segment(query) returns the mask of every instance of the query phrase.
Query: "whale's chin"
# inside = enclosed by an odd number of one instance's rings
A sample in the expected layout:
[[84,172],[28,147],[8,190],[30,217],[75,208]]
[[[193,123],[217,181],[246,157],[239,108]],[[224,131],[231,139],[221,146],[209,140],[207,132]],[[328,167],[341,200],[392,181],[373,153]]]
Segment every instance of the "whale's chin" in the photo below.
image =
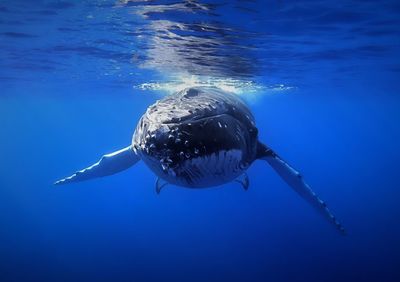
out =
[[207,155],[194,157],[183,160],[177,163],[173,166],[169,166],[160,164],[159,160],[151,158],[143,158],[143,160],[152,171],[159,177],[169,183],[179,186],[190,188],[206,188],[221,185],[232,181],[242,174],[248,167],[251,163],[242,163],[242,152],[239,150],[229,150],[227,151],[221,151]]

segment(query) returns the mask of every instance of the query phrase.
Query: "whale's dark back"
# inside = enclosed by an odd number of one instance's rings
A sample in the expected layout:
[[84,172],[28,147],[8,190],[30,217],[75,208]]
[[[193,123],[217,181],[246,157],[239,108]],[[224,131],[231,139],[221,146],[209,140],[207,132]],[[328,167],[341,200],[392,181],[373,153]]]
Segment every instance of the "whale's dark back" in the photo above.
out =
[[169,96],[150,106],[139,122],[133,137],[133,147],[143,160],[155,173],[169,182],[182,186],[195,187],[205,187],[218,185],[232,180],[241,174],[251,163],[255,158],[257,146],[257,131],[252,114],[244,103],[235,95],[212,88],[202,88],[189,88]]

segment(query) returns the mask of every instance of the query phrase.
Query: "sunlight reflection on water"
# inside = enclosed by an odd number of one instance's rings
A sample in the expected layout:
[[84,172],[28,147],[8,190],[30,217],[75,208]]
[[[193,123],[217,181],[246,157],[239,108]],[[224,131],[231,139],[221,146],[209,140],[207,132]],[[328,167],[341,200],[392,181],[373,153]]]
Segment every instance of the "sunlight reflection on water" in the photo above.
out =
[[268,94],[285,92],[296,89],[296,87],[282,84],[268,85],[260,84],[256,82],[248,80],[228,79],[221,79],[209,77],[200,77],[192,75],[193,76],[182,76],[171,81],[161,82],[148,82],[133,86],[136,89],[158,91],[162,91],[168,93],[176,92],[188,87],[195,87],[199,86],[206,87],[216,87],[225,91],[241,95],[256,95],[262,93]]

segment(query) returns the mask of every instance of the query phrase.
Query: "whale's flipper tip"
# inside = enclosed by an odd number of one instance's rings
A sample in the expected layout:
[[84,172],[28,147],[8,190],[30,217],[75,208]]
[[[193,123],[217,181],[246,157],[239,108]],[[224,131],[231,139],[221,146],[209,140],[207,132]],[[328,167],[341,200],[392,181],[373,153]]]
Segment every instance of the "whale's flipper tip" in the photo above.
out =
[[304,180],[301,174],[281,158],[274,152],[269,148],[262,144],[260,144],[260,150],[258,158],[261,159],[266,160],[271,166],[292,189],[308,202],[322,215],[330,222],[331,222],[342,235],[346,235],[346,231],[343,227],[333,215],[330,211],[327,206],[312,190],[308,184]]
[[73,178],[74,179],[76,175],[76,173],[71,176],[58,180],[53,183],[54,186],[58,186],[67,184],[71,182],[74,182]]
[[57,186],[64,185],[74,182],[76,182],[84,180],[80,175],[85,173],[87,169],[85,169],[80,171],[79,171],[75,173],[70,176],[60,179],[54,182],[53,185]]
[[127,147],[112,153],[104,155],[98,162],[86,168],[76,172],[70,176],[59,180],[53,183],[56,185],[61,185],[68,184],[74,182],[78,182],[100,177],[111,175],[124,170],[132,166],[140,160],[140,159],[133,150],[131,146]]

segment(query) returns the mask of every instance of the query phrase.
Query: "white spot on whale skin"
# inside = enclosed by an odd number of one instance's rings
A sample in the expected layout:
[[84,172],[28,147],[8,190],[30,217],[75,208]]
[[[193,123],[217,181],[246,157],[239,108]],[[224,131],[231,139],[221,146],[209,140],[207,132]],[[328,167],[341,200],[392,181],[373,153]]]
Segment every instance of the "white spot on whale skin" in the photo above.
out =
[[167,171],[168,167],[166,164],[162,163],[161,162],[161,166],[164,171]]

